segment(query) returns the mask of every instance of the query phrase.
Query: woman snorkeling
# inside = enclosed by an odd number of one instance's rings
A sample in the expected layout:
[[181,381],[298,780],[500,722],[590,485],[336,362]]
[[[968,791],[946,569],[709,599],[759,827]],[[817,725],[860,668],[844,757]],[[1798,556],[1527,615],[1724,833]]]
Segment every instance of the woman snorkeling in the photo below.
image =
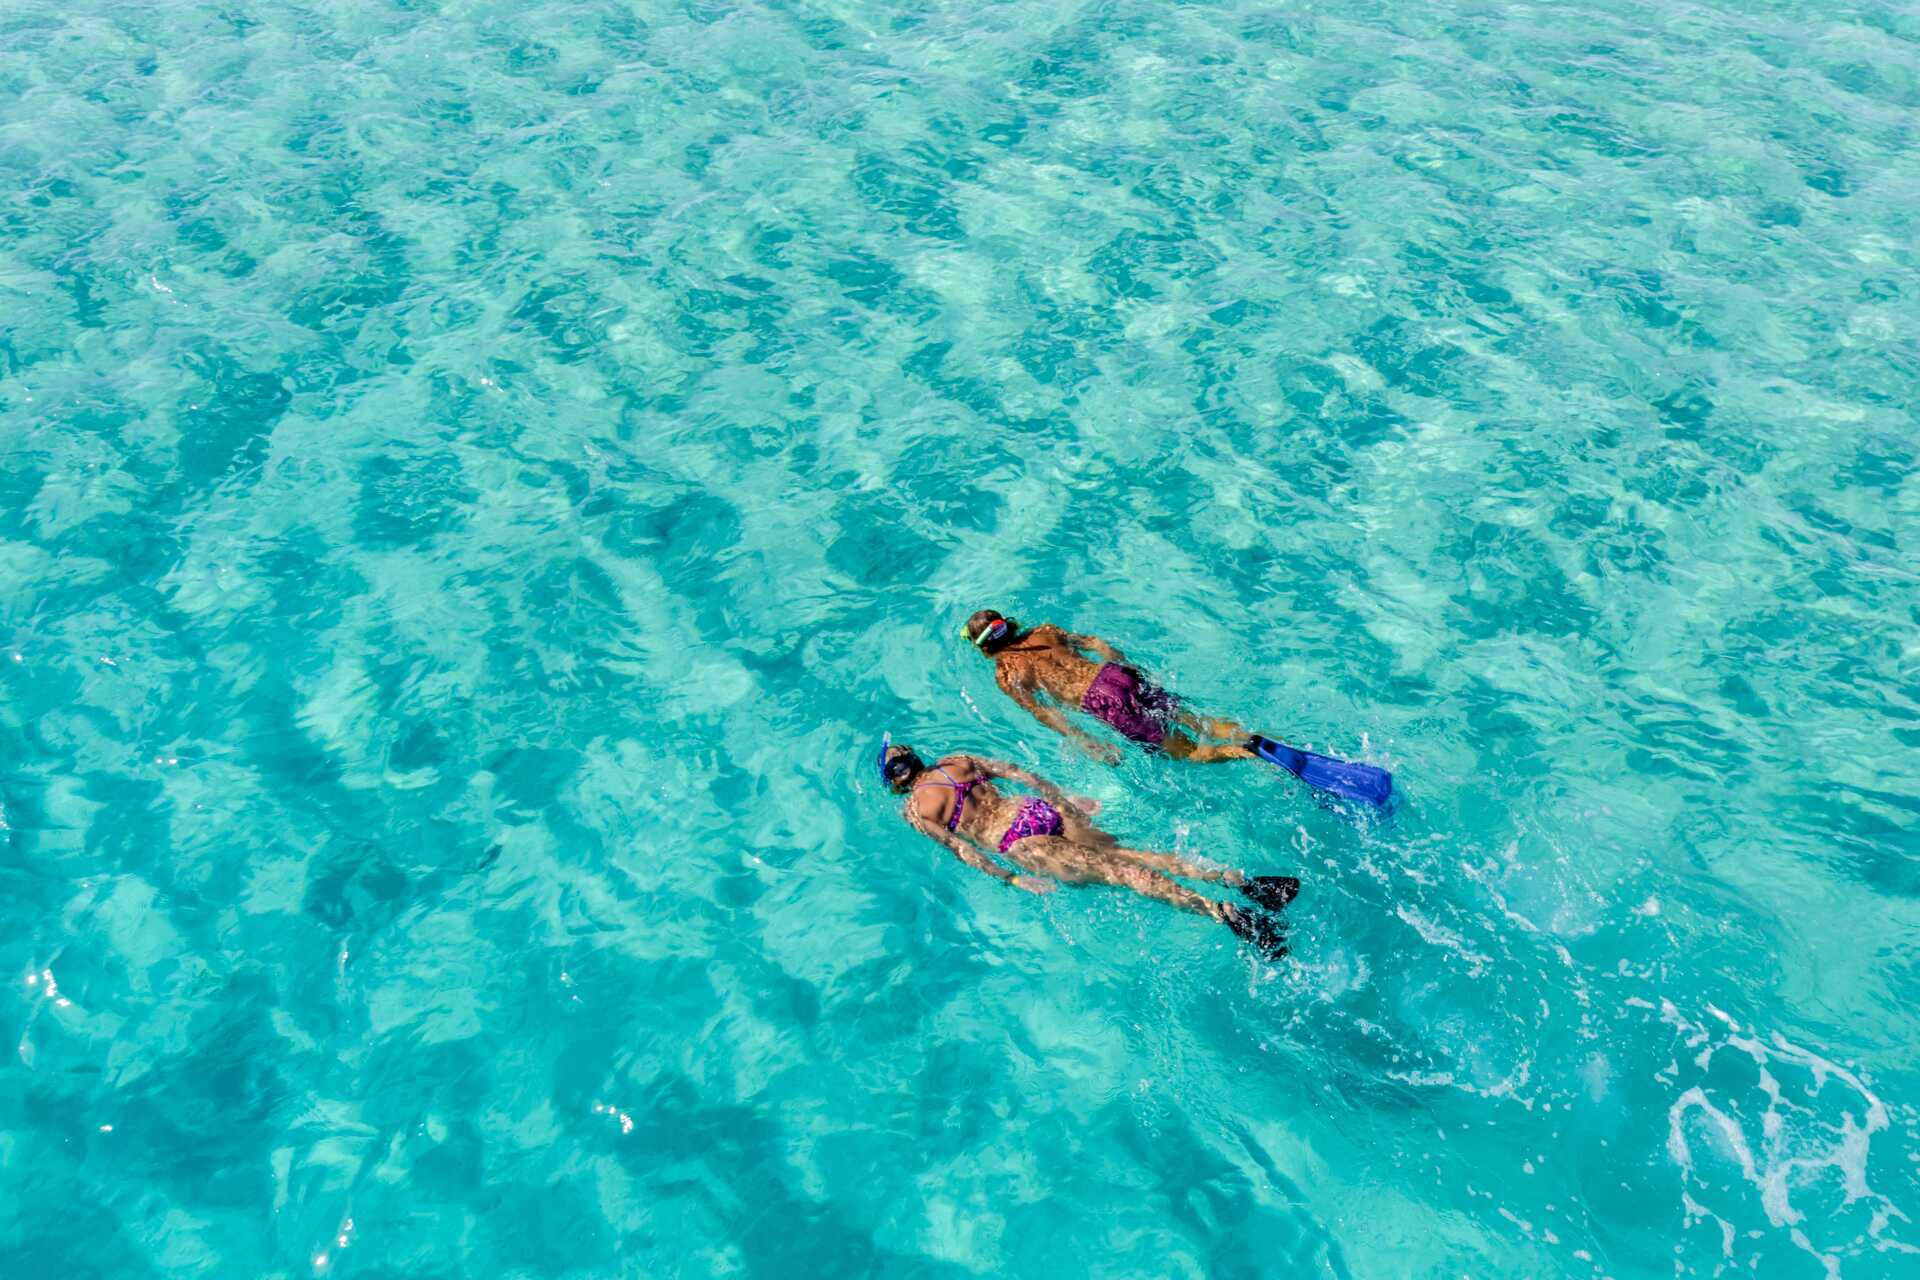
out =
[[996,610],[986,609],[975,612],[963,626],[964,637],[994,663],[997,686],[1041,722],[1076,743],[1088,754],[1111,764],[1119,760],[1119,749],[1074,725],[1061,708],[1079,709],[1146,749],[1197,764],[1263,758],[1328,793],[1378,806],[1387,805],[1392,791],[1391,774],[1377,766],[1343,761],[1301,750],[1246,730],[1234,722],[1197,715],[1164,690],[1151,683],[1110,644],[1096,636],[1071,633],[1049,623],[1024,630]]
[[[906,797],[903,813],[910,825],[950,850],[967,865],[1034,894],[1052,892],[1058,882],[1071,885],[1106,884],[1120,886],[1223,923],[1273,959],[1287,954],[1283,926],[1263,913],[1205,897],[1177,882],[1173,876],[1230,885],[1256,905],[1278,912],[1298,893],[1299,880],[1285,876],[1248,877],[1237,871],[1208,869],[1171,854],[1130,849],[1090,821],[1091,802],[1081,803],[1034,774],[1006,762],[966,754],[947,755],[930,768],[909,746],[893,744],[889,735],[881,747],[877,767],[890,790]],[[1016,782],[1036,794],[1005,794],[993,784],[996,779]],[[1017,870],[1000,865],[985,850],[994,850]]]

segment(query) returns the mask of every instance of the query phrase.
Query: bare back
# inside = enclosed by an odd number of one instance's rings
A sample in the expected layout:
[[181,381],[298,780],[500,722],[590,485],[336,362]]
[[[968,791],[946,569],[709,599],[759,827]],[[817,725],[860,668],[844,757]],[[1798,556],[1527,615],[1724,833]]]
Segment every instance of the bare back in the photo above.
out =
[[1004,795],[992,785],[989,774],[966,755],[945,757],[920,777],[905,803],[909,812],[931,826],[946,828],[957,805],[961,810],[959,822],[952,828],[957,834],[993,849],[998,847],[999,840],[1016,819],[1021,797]]
[[1070,634],[1051,624],[1043,624],[992,655],[996,669],[996,680],[1002,689],[1011,692],[1014,688],[1043,693],[1066,706],[1079,708],[1101,666],[1083,656]]

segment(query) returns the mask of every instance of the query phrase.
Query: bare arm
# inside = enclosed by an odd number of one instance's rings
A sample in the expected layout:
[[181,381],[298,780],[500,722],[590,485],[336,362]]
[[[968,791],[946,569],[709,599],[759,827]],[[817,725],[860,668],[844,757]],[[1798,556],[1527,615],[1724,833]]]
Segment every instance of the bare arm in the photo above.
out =
[[1012,763],[990,758],[968,756],[975,767],[990,777],[1006,778],[1018,782],[1036,792],[1055,805],[1079,808],[1078,804],[1072,797],[1050,782]]
[[1098,636],[1075,634],[1068,634],[1067,640],[1074,648],[1093,653],[1107,662],[1122,665],[1127,665],[1126,659],[1119,651]]
[[925,818],[909,803],[906,809],[906,816],[910,824],[917,830],[945,847],[967,865],[1005,882],[1011,882],[1015,875],[987,857],[970,843],[944,827]]
[[1068,793],[1046,780],[1011,763],[991,758],[968,756],[973,767],[986,776],[1007,778],[1025,785],[1048,800],[1055,808],[1077,814],[1082,820],[1090,823],[1093,815],[1101,809],[1101,802],[1094,798]]
[[1119,757],[1118,749],[1075,727],[1058,708],[1042,704],[1029,688],[1001,677],[999,681],[1001,688],[1020,705],[1043,724],[1078,744],[1083,751],[1097,759],[1113,764]]
[[906,808],[906,816],[911,825],[921,832],[947,848],[964,863],[1001,881],[1035,894],[1044,894],[1052,891],[1055,886],[1051,881],[1013,873],[987,857],[971,844],[941,826],[926,819],[909,803]]

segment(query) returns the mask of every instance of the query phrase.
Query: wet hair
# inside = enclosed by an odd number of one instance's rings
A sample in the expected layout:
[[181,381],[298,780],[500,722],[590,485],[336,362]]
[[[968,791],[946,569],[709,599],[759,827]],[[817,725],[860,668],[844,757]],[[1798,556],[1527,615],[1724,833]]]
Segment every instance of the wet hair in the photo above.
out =
[[[970,616],[965,629],[966,637],[985,653],[991,654],[1002,648],[1014,638],[1015,631],[1011,623],[998,610],[982,609]],[[1008,626],[997,639],[989,639],[980,644],[973,639],[995,622],[1008,622]]]
[[[889,787],[896,792],[902,791],[920,774],[926,771],[926,764],[911,747],[896,744],[888,754],[882,766],[882,773]],[[903,773],[899,767],[902,763],[909,767]]]

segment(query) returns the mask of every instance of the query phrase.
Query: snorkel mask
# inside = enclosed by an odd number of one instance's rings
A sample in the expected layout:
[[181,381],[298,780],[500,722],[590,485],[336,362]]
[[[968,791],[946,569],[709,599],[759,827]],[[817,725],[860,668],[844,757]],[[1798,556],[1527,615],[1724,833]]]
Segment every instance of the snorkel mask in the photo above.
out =
[[890,732],[884,734],[876,762],[882,780],[890,786],[894,785],[912,776],[915,771],[915,758],[909,749],[899,757],[889,762],[888,755],[892,745]]
[[997,618],[980,628],[977,633],[970,632],[967,624],[963,622],[960,629],[960,634],[983,652],[987,643],[1001,639],[1012,626],[1005,617]]

